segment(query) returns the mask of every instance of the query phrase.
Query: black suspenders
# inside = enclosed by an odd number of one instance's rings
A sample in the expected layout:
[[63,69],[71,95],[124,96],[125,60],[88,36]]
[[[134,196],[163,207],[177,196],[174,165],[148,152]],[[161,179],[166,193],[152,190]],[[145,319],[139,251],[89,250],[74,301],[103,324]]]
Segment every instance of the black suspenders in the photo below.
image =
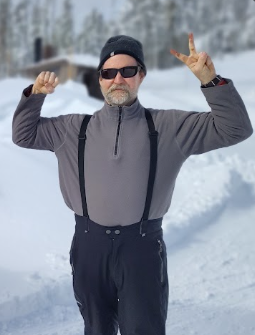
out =
[[78,151],[78,161],[79,177],[80,191],[81,195],[83,212],[83,216],[88,216],[87,204],[86,200],[85,185],[84,164],[85,145],[86,141],[86,129],[92,115],[85,115],[85,116],[81,125],[80,132],[78,138],[79,138]]
[[[150,165],[147,192],[144,211],[141,220],[141,222],[148,220],[152,197],[155,178],[157,165],[157,143],[158,133],[155,129],[154,123],[151,114],[149,110],[145,109],[145,114],[148,126],[149,131],[150,145]],[[86,129],[92,115],[85,115],[81,126],[79,135],[78,154],[79,181],[82,203],[83,212],[83,216],[88,217],[88,212],[86,198],[85,186],[84,165],[85,144],[86,140]]]

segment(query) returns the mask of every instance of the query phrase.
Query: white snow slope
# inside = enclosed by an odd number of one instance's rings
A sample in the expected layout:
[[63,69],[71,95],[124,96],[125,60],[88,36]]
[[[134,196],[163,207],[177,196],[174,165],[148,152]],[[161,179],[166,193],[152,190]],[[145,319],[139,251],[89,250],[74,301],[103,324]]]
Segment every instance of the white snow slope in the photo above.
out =
[[[235,146],[192,157],[185,163],[178,177],[171,208],[164,219],[164,231],[168,254],[168,267],[170,290],[169,308],[167,324],[167,335],[255,335],[255,155],[254,151],[255,139],[253,134],[249,139]],[[65,206],[59,190],[56,159],[53,153],[21,149],[11,142],[11,127],[12,117],[22,91],[31,82],[27,79],[17,78],[0,81],[0,155],[1,163],[0,186],[0,335],[83,335],[83,323],[72,293],[72,280],[68,257],[71,239],[74,231],[73,213]],[[199,81],[184,67],[167,71],[154,71],[149,73],[140,90],[140,101],[147,107],[178,108],[186,110],[208,111],[208,107],[199,87]],[[233,80],[245,103],[255,129],[255,104],[254,63],[255,51],[234,55],[214,60],[218,74]],[[70,113],[92,113],[101,107],[102,103],[89,97],[84,87],[74,82],[59,86],[54,94],[47,97],[42,114],[48,116]]]

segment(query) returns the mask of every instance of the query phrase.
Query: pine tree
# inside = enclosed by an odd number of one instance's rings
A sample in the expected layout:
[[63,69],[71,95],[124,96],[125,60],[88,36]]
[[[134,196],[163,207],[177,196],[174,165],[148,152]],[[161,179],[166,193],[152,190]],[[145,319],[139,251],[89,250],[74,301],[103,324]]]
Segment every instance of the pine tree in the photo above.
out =
[[35,2],[33,5],[32,10],[32,33],[33,39],[37,37],[41,37],[42,35],[42,9],[40,6],[39,2]]
[[11,22],[11,0],[0,0],[0,78],[3,77],[10,75],[11,67],[11,57],[12,59],[11,48],[12,29]]
[[[246,0],[244,2],[244,3],[246,10],[245,14],[244,12],[243,14],[242,23],[242,29],[241,27],[240,32],[238,40],[238,47],[240,50],[249,49],[254,49],[255,47],[254,29],[255,25],[255,5],[254,1]],[[245,22],[245,30],[243,27],[244,26],[243,22]]]
[[64,0],[63,4],[63,8],[62,15],[57,21],[57,27],[58,25],[57,34],[57,38],[58,48],[60,53],[63,54],[67,53],[68,54],[72,53],[74,50],[74,31],[73,12],[73,8],[72,1],[70,0]]
[[30,20],[29,9],[30,3],[25,0],[21,0],[14,8],[13,17],[13,21],[16,24],[12,24],[13,28],[12,48],[12,52],[15,56],[15,59],[13,59],[13,67],[15,71],[17,71],[25,66],[32,61],[32,56],[30,42],[30,31],[29,18]]
[[176,65],[180,65],[180,62],[174,57],[169,54],[170,48],[180,51],[184,52],[185,50],[182,42],[185,29],[186,28],[180,27],[181,16],[180,18],[182,12],[179,7],[177,0],[170,0],[164,3],[164,7],[163,14],[164,12],[163,20],[165,29],[164,44],[162,50],[159,50],[159,56],[161,60],[161,68],[167,68]]
[[81,53],[88,53],[97,56],[99,56],[101,49],[107,38],[107,25],[106,25],[102,14],[95,9],[86,17],[85,17],[81,31],[77,39],[78,51]]
[[162,4],[160,0],[141,0],[138,2],[135,0],[127,0],[120,14],[119,26],[118,28],[120,33],[129,35],[141,41],[143,45],[146,61],[147,66],[151,68],[156,68],[160,66],[160,61],[158,55],[158,50],[163,48],[164,42],[165,31],[163,23],[163,8]]

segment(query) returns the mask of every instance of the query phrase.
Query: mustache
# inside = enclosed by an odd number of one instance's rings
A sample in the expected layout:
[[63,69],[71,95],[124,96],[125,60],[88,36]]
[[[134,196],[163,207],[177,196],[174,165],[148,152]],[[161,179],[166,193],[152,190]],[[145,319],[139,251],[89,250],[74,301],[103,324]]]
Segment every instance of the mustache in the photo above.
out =
[[128,90],[126,85],[120,85],[114,84],[109,88],[108,93],[110,93],[117,89],[120,89],[127,92]]

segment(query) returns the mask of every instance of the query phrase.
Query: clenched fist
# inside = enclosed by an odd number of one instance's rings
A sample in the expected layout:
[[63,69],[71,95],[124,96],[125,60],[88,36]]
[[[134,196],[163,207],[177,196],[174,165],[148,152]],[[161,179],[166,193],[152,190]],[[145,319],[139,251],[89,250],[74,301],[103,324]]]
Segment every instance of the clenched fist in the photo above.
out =
[[37,94],[41,93],[45,94],[49,94],[53,93],[56,87],[59,83],[59,82],[58,78],[54,72],[50,72],[48,71],[46,72],[44,71],[40,73],[36,79],[32,89],[32,94]]

